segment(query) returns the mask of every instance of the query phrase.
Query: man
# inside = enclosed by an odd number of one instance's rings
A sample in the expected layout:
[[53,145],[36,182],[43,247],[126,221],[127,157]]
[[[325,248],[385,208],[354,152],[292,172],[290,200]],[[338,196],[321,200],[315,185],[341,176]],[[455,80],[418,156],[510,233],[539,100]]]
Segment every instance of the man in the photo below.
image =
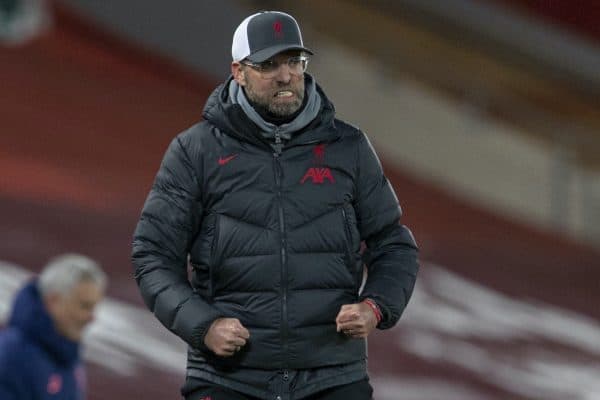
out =
[[80,343],[84,329],[92,320],[94,308],[102,297],[106,284],[105,274],[93,260],[81,255],[69,254],[52,260],[43,270],[38,278],[28,283],[17,294],[7,328],[0,333],[0,400],[84,400],[85,378],[79,353]]
[[[294,18],[282,12],[263,12],[247,17],[235,31],[232,48],[231,78],[213,92],[204,109],[204,121],[177,136],[168,149],[145,204],[134,237],[132,258],[136,269],[135,276],[146,304],[163,324],[189,344],[186,385],[181,390],[187,400],[256,399],[321,399],[368,400],[372,392],[366,369],[366,337],[377,327],[384,330],[396,324],[412,293],[418,267],[417,248],[410,231],[398,223],[401,214],[398,202],[364,133],[335,118],[334,107],[312,76],[305,72],[311,51],[303,45],[300,30]],[[369,271],[361,292],[364,263]],[[367,249],[361,253],[361,240]],[[191,266],[190,281],[186,269]]]

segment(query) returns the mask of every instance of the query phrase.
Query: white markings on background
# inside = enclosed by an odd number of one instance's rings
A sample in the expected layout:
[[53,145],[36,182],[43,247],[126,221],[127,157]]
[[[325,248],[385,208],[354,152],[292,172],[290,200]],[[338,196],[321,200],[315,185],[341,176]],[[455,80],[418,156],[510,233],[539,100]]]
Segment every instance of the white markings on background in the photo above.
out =
[[[148,310],[137,307],[112,299],[107,298],[100,303],[96,312],[96,318],[87,331],[84,340],[84,356],[87,360],[117,372],[124,375],[134,375],[139,367],[153,367],[183,376],[186,363],[186,344],[165,329]],[[30,277],[31,273],[16,265],[0,261],[0,324],[7,320],[15,291]]]
[[379,400],[485,400],[491,399],[485,395],[457,382],[453,382],[423,378],[410,378],[394,375],[392,376],[378,376],[370,380],[374,390],[375,398]]
[[[438,266],[426,263],[422,268],[412,300],[400,323],[393,331],[398,351],[411,353],[434,364],[441,363],[453,365],[502,390],[534,399],[553,400],[565,399],[600,400],[600,324],[595,320],[567,310],[529,300],[517,300],[458,276]],[[140,367],[150,367],[181,375],[185,367],[186,345],[160,325],[148,310],[111,299],[105,299],[99,307],[96,320],[87,333],[85,341],[86,359],[124,375],[135,375]],[[396,400],[400,397],[405,400],[486,400],[490,398],[468,385],[444,380],[394,375],[379,376],[373,378],[378,400]],[[0,262],[0,323],[6,320],[13,294],[31,274],[17,265]]]
[[567,310],[533,301],[517,300],[451,273],[438,266],[427,264],[421,271],[413,298],[403,318],[395,331],[397,344],[402,350],[416,355],[433,363],[444,363],[457,366],[506,391],[537,399],[551,400],[576,399],[587,400],[600,399],[600,324],[595,320]]

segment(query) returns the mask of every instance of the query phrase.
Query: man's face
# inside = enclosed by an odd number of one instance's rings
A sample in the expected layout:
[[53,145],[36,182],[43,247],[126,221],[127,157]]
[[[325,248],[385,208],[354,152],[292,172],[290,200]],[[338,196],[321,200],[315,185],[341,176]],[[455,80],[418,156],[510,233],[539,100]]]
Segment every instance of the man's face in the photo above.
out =
[[290,58],[301,54],[297,51],[288,51],[276,55],[270,59],[282,65],[280,65],[276,75],[272,78],[267,79],[257,71],[250,66],[237,63],[233,63],[232,68],[233,74],[237,82],[244,87],[246,94],[251,101],[263,107],[273,114],[280,117],[285,117],[293,114],[301,107],[304,97],[304,74],[292,74],[286,62]]
[[95,283],[88,281],[83,281],[78,284],[68,295],[63,295],[56,293],[49,294],[46,299],[48,310],[54,322],[57,331],[69,339],[75,341],[80,341],[82,337],[84,329],[94,318],[94,309],[103,296],[101,289]]

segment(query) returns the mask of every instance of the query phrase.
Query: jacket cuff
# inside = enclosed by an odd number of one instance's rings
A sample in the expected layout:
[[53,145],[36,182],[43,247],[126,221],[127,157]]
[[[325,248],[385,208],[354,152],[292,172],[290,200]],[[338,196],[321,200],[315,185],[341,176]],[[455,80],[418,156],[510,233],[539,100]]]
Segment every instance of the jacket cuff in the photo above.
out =
[[372,299],[371,298],[367,298],[362,301],[362,302],[366,304],[370,307],[374,314],[377,320],[377,325],[381,322],[382,318],[382,314],[380,309],[376,302]]
[[208,324],[204,324],[195,328],[192,333],[190,340],[190,344],[192,348],[199,350],[204,353],[210,354],[214,352],[210,349],[206,345],[204,340],[208,332],[210,327],[216,318],[210,321]]
[[391,319],[391,315],[389,310],[382,301],[380,301],[376,296],[365,294],[360,297],[360,302],[364,301],[368,299],[374,302],[378,308],[381,314],[381,318],[376,325],[377,329],[383,330],[389,328],[394,325],[389,323]]

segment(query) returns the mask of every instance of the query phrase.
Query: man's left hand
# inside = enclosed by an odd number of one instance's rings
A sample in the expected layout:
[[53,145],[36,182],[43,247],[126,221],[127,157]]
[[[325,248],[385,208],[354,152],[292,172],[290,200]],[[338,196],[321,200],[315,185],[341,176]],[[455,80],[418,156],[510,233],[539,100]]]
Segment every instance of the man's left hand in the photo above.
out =
[[343,305],[340,310],[336,318],[337,332],[342,332],[348,336],[354,338],[366,338],[375,328],[378,322],[375,314],[369,305],[361,302],[361,303]]

